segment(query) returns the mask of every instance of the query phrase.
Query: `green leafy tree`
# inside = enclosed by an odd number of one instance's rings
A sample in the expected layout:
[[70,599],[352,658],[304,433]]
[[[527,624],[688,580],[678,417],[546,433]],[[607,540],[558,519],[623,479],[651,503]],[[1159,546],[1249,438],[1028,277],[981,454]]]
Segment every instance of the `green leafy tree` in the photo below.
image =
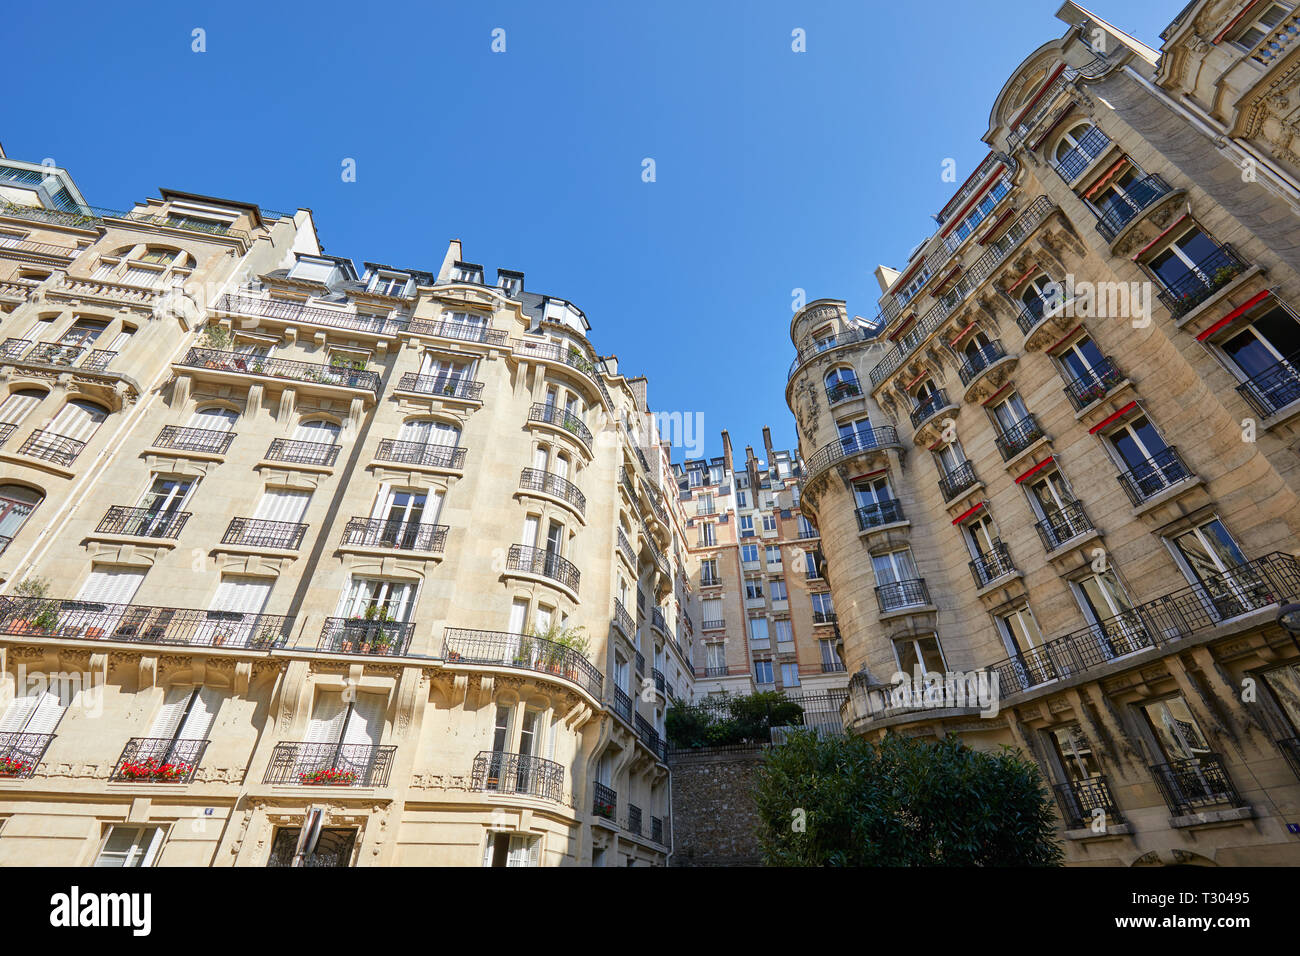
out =
[[1050,797],[1037,766],[1011,747],[995,754],[971,749],[952,736],[935,743],[891,734],[876,742],[858,736],[821,737],[809,732],[793,732],[787,743],[769,750],[757,774],[758,840],[768,866],[1060,866],[1064,855],[1056,836],[1057,824]]

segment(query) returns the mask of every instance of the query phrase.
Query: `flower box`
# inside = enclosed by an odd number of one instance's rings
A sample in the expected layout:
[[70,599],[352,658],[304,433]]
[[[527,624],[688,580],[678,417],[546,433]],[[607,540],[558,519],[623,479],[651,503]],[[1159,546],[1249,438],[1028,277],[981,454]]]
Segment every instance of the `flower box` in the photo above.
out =
[[162,763],[158,758],[148,758],[141,761],[124,761],[119,770],[119,776],[131,780],[159,782],[168,782],[185,779],[193,773],[194,769],[193,765],[177,762]]
[[593,805],[593,813],[595,816],[607,819],[613,819],[615,814],[615,807],[611,804],[598,802]]
[[32,769],[33,765],[19,758],[8,756],[0,757],[0,777],[8,777],[24,775]]
[[336,768],[327,768],[319,770],[299,773],[300,782],[304,785],[352,785],[356,783],[358,778],[357,772],[352,770],[343,770]]

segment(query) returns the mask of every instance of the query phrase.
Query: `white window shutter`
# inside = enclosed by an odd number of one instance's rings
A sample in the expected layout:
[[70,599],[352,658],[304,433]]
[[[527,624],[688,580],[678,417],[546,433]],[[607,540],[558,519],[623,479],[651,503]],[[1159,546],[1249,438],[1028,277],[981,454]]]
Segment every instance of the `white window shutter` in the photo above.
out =
[[487,834],[482,865],[489,868],[492,864],[492,860],[496,836],[495,832],[489,831]]
[[187,705],[193,693],[193,687],[174,688],[168,692],[164,703],[150,730],[149,737],[156,739],[163,739],[173,737]]
[[539,859],[541,842],[541,838],[534,838],[529,842],[528,853],[528,866],[536,868],[539,864]]
[[534,516],[528,516],[524,524],[522,545],[526,547],[533,547],[536,545],[539,521],[538,517]]
[[238,418],[238,414],[230,409],[216,407],[198,410],[190,418],[187,427],[219,431],[230,431]]
[[224,575],[209,610],[257,614],[261,612],[269,598],[273,583],[265,579],[235,575]]
[[0,732],[9,733],[53,733],[66,709],[57,692],[46,688],[31,688],[23,695],[15,698],[10,704],[0,722]]
[[260,500],[254,515],[255,519],[281,522],[300,523],[306,511],[312,492],[281,489],[270,489],[265,492]]
[[336,423],[319,420],[298,423],[292,440],[327,444],[337,444],[341,428]]
[[20,424],[44,397],[44,393],[31,389],[27,389],[11,393],[0,405],[0,423],[9,424]]
[[512,634],[522,634],[524,628],[528,607],[528,601],[524,599],[517,599],[512,603],[509,622],[508,632]]
[[111,568],[94,568],[78,595],[78,600],[96,603],[125,604],[130,603],[143,580],[146,573],[142,570]]
[[369,693],[357,695],[351,716],[344,731],[343,743],[349,744],[377,746],[382,736],[385,709],[387,701],[384,695]]
[[99,425],[106,419],[108,412],[99,406],[84,401],[69,401],[50,423],[48,431],[56,435],[86,443],[92,437]]
[[347,712],[347,707],[342,698],[342,693],[323,691],[318,695],[308,727],[305,739],[307,743],[338,743],[343,730],[343,725]]

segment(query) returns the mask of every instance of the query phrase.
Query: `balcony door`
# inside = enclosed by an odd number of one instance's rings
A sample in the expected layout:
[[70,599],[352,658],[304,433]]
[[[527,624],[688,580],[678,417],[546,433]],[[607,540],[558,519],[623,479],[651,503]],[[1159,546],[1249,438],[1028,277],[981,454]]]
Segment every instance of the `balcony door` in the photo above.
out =
[[1055,148],[1054,153],[1056,165],[1060,166],[1064,159],[1074,150],[1079,148],[1087,136],[1096,127],[1090,123],[1082,123],[1074,126],[1062,135]]
[[421,545],[421,525],[435,523],[441,504],[441,493],[435,493],[431,501],[425,491],[400,489],[385,485],[377,499],[373,517],[380,520],[377,545],[381,547],[411,549]]
[[535,762],[533,758],[537,757],[540,749],[541,725],[541,711],[534,708],[525,708],[521,722],[518,753],[519,755],[514,790],[520,793],[531,793],[540,782],[534,779]]
[[467,312],[453,311],[443,311],[442,320],[448,327],[449,336],[470,341],[479,341],[485,336],[488,325],[487,317]]
[[243,575],[223,575],[200,630],[200,644],[245,646],[256,633],[258,621],[267,603],[274,584],[274,580]]
[[1212,620],[1231,618],[1269,603],[1274,599],[1269,587],[1248,565],[1246,557],[1219,518],[1215,517],[1171,538],[1174,550],[1184,573],[1196,588]]
[[1147,417],[1142,415],[1108,433],[1106,437],[1124,470],[1130,473],[1134,485],[1144,497],[1149,497],[1188,475]]
[[[310,502],[312,492],[288,489],[266,489],[259,501],[253,516],[253,520],[278,523],[288,526],[300,524]],[[263,531],[253,530],[252,537],[262,539],[269,547],[292,547],[297,540],[297,530],[291,527],[278,527]]]
[[93,403],[79,400],[71,400],[63,407],[46,430],[48,434],[83,443],[89,442],[99,426],[107,417],[109,413],[106,409]]
[[224,432],[230,432],[239,416],[237,412],[231,409],[219,407],[210,407],[196,410],[189,420],[186,427],[190,428]]
[[336,423],[325,420],[307,420],[298,424],[292,437],[293,441],[332,445],[336,445],[342,428]]
[[1256,392],[1264,397],[1269,408],[1274,411],[1300,399],[1300,325],[1290,313],[1279,307],[1271,310],[1222,343],[1221,349],[1239,370],[1243,380],[1252,381]]
[[349,588],[340,602],[339,616],[351,619],[372,620],[379,616],[400,623],[408,622],[414,604],[415,585],[411,583],[377,578],[354,577]]
[[70,328],[59,337],[58,344],[64,346],[75,349],[87,349],[104,333],[109,323],[103,320],[83,319],[77,319]]
[[20,774],[25,775],[36,767],[67,708],[58,691],[44,684],[38,687],[27,688],[13,699],[0,717],[0,759]]
[[919,574],[910,550],[902,550],[879,555],[872,555],[872,562],[877,585],[896,597],[896,601],[886,605],[923,603],[918,595],[906,594],[904,588],[897,586],[904,582],[910,582],[919,578]]
[[162,708],[152,724],[147,740],[143,742],[133,759],[137,761],[152,760],[159,764],[184,764],[193,767],[201,752],[201,742],[207,740],[221,701],[216,689],[208,687],[179,687],[169,690]]
[[1198,228],[1193,227],[1174,240],[1162,251],[1149,260],[1148,266],[1166,289],[1178,295],[1214,287],[1217,268],[1216,262],[1226,266],[1231,261],[1218,255],[1218,245]]
[[355,693],[349,701],[341,691],[319,691],[294,771],[295,775],[332,770],[344,775],[353,775],[347,782],[359,785],[369,785],[383,730],[387,699],[380,693]]
[[0,427],[7,425],[19,425],[41,401],[47,393],[41,389],[18,389],[8,395],[0,406]]
[[1112,567],[1102,572],[1092,574],[1071,582],[1077,600],[1086,617],[1093,626],[1093,638],[1086,650],[1089,664],[1135,652],[1149,646],[1152,642],[1143,622],[1134,612],[1132,603]]
[[1024,308],[1036,321],[1042,318],[1049,307],[1055,308],[1059,303],[1059,292],[1058,288],[1047,274],[1041,272],[1026,281],[1019,294],[1019,299]]
[[175,478],[158,476],[140,500],[138,507],[141,513],[132,517],[131,522],[125,533],[149,537],[173,537],[175,533],[171,527],[177,514],[183,510],[197,482],[190,478]]
[[1029,414],[1025,405],[1018,393],[1012,392],[1004,399],[991,407],[990,411],[1001,434],[1005,435],[1014,430]]
[[24,524],[28,517],[43,500],[43,495],[39,492],[24,486],[3,483],[0,487],[0,553],[2,553]]
[[853,489],[856,508],[861,509],[866,508],[878,513],[881,505],[892,500],[892,495],[887,478],[882,477],[873,479],[858,479],[853,482]]
[[472,379],[473,362],[458,362],[441,358],[432,353],[425,352],[419,372],[421,377],[431,377],[433,381],[431,391],[435,394],[453,394],[461,387],[462,383]]
[[863,448],[871,448],[874,444],[874,436],[869,418],[862,418],[851,421],[838,423],[837,427],[842,449],[846,453]]
[[1140,198],[1131,198],[1130,194],[1141,179],[1139,172],[1134,166],[1128,165],[1117,175],[1107,181],[1099,189],[1096,185],[1086,198],[1100,218],[1119,224],[1126,223],[1141,206]]
[[1033,687],[1065,675],[1069,672],[1064,668],[1059,669],[1043,647],[1044,642],[1035,618],[1029,607],[1025,606],[998,617],[1002,633],[1010,658],[1012,674],[1020,685],[1012,691]]
[[[92,570],[79,592],[74,606],[64,605],[60,623],[66,625],[86,625],[86,637],[111,638],[117,635],[119,624],[127,612],[123,605],[130,604],[143,580],[146,572],[140,569],[99,566]],[[120,636],[126,639],[138,639],[145,636],[134,627]]]
[[1057,353],[1056,358],[1063,370],[1068,381],[1093,382],[1100,378],[1098,371],[1105,363],[1105,358],[1093,340],[1089,336],[1084,335]]
[[1069,523],[1061,513],[1073,502],[1073,497],[1062,474],[1054,470],[1033,479],[1028,485],[1031,504],[1040,518],[1052,528],[1054,535],[1059,528],[1068,527]]
[[[961,525],[962,534],[972,558],[978,560],[987,556],[992,556],[995,545],[1000,541],[990,515],[984,510],[977,516]],[[985,577],[996,577],[997,567],[985,569]]]

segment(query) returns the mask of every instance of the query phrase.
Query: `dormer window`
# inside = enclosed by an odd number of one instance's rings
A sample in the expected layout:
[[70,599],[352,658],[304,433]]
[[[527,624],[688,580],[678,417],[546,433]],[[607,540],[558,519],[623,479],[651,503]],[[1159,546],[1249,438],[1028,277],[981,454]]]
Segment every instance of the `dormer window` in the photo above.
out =
[[928,265],[924,265],[911,281],[896,294],[895,298],[900,306],[905,304],[912,299],[929,280],[931,275]]
[[483,284],[483,270],[481,266],[457,262],[454,267],[453,272],[453,277],[455,281],[479,284]]
[[1248,51],[1253,49],[1271,33],[1291,11],[1289,5],[1274,2],[1267,4],[1258,16],[1254,17],[1232,42],[1239,47]]
[[521,276],[505,272],[498,270],[499,286],[507,295],[513,297],[518,296],[522,289],[523,280]]
[[402,276],[380,274],[374,277],[370,291],[382,295],[400,297],[405,295],[408,279]]
[[166,225],[189,230],[220,234],[225,233],[229,230],[229,223],[172,212],[167,215]]

